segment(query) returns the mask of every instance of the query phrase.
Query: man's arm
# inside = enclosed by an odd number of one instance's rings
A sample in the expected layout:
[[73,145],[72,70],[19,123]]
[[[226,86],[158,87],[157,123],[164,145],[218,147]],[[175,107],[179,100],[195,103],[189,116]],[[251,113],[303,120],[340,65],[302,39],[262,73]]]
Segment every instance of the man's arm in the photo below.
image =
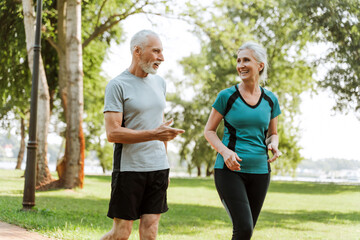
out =
[[[163,141],[165,148],[167,154],[167,141]],[[165,122],[165,117],[163,112],[163,122]]]
[[149,141],[155,140],[166,141],[172,140],[174,138],[185,131],[181,129],[177,129],[169,127],[172,122],[172,120],[169,121],[160,125],[158,128],[149,130],[135,130],[123,127],[122,128],[123,113],[117,112],[105,112],[104,115],[107,138],[109,142],[119,143],[130,144]]

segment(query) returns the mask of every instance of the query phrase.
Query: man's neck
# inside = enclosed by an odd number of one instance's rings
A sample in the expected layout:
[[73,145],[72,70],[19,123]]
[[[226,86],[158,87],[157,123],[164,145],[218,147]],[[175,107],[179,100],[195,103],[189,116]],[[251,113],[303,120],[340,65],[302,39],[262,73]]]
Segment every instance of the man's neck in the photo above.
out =
[[148,76],[148,73],[144,72],[142,68],[139,65],[139,64],[132,63],[128,69],[129,72],[135,76],[140,78],[144,78]]

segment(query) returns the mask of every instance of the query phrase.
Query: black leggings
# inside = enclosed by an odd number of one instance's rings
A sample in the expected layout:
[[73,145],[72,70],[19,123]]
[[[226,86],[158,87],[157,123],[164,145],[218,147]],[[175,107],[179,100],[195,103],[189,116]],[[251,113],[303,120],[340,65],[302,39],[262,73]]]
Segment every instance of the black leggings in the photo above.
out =
[[214,175],[216,187],[221,200],[233,223],[233,231],[232,240],[246,240],[251,238],[255,226],[263,204],[268,188],[270,180],[270,173],[266,174],[251,174],[231,171],[227,169],[215,169],[215,173]]

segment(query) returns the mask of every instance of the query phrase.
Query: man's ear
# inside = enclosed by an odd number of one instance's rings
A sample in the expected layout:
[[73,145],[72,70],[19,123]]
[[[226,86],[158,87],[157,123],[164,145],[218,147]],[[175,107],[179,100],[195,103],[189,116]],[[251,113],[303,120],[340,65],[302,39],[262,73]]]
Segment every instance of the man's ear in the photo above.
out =
[[134,53],[135,55],[140,56],[142,51],[141,52],[141,48],[139,46],[135,46]]

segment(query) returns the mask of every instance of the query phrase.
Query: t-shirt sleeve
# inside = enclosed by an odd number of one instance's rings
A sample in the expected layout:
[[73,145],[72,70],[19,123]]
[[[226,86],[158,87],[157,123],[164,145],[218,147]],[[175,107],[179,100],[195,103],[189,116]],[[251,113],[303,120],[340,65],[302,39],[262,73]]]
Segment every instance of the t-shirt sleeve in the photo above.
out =
[[111,80],[107,85],[105,91],[104,108],[103,112],[111,111],[114,112],[123,112],[123,90],[121,84],[115,81],[116,80]]
[[273,108],[271,114],[271,119],[275,118],[276,117],[281,114],[281,111],[277,97],[274,94],[273,101],[273,105],[274,103]]
[[220,92],[217,97],[213,105],[211,106],[215,109],[222,115],[224,116],[225,110],[226,110],[227,98],[224,90]]

